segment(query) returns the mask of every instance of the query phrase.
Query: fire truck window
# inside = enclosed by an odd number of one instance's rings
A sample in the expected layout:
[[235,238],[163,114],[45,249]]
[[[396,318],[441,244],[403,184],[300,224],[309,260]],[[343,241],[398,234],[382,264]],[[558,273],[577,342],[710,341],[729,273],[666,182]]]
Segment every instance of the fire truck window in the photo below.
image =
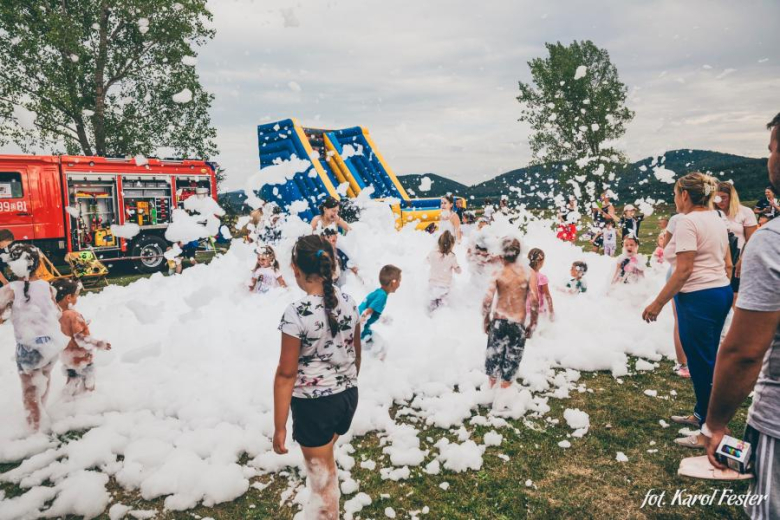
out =
[[23,192],[21,174],[17,172],[0,172],[0,199],[7,199],[20,198],[23,196]]

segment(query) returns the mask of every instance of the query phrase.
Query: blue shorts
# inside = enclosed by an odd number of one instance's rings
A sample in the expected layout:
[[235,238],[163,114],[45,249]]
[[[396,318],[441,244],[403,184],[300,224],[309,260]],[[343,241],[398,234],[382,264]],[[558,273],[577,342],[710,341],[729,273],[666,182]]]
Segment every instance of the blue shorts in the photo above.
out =
[[46,336],[42,336],[35,338],[33,346],[24,345],[17,342],[16,349],[16,359],[17,369],[19,373],[29,374],[34,371],[39,370],[51,363],[45,360],[40,350],[40,346],[51,342],[53,338]]

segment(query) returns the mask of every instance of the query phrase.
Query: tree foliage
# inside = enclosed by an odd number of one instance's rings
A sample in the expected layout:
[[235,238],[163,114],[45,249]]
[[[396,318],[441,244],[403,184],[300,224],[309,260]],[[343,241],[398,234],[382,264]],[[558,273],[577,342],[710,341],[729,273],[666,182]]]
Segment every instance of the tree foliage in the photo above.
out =
[[14,142],[26,151],[41,149],[78,154],[106,156],[153,155],[160,148],[172,148],[177,155],[204,158],[216,154],[215,134],[208,112],[213,96],[202,89],[195,68],[195,49],[214,36],[214,31],[207,26],[212,17],[203,0],[0,0],[0,140]]
[[530,143],[533,156],[532,164],[558,163],[563,166],[560,180],[575,185],[575,193],[582,184],[591,196],[598,190],[603,189],[618,169],[626,163],[626,157],[611,143],[623,136],[627,125],[635,114],[626,107],[627,87],[620,81],[616,67],[611,62],[607,50],[599,48],[590,41],[574,42],[569,45],[547,43],[548,57],[534,59],[528,63],[532,78],[532,83],[519,82],[520,94],[517,99],[523,105],[520,120],[529,124],[532,132]]

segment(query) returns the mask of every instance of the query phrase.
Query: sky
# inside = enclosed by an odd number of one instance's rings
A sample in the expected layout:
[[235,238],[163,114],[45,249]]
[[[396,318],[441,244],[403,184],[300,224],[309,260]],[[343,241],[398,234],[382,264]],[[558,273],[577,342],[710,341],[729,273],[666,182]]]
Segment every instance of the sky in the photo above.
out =
[[567,1],[485,0],[481,2],[456,0],[396,1],[360,0],[210,0],[216,37],[199,51],[197,68],[204,86],[216,96],[210,113],[218,132],[219,162],[228,171],[224,188],[237,189],[259,167],[256,124],[294,117],[305,126],[332,129],[356,126],[366,127],[395,174],[436,173],[471,185],[529,163],[528,127],[518,121],[517,82],[531,80],[527,61],[546,55],[545,42],[589,39],[608,51],[630,93],[628,104],[637,114],[619,145],[633,161],[679,148],[702,148],[756,157],[766,157],[768,134],[764,126],[780,109],[780,29],[780,1],[673,0]]

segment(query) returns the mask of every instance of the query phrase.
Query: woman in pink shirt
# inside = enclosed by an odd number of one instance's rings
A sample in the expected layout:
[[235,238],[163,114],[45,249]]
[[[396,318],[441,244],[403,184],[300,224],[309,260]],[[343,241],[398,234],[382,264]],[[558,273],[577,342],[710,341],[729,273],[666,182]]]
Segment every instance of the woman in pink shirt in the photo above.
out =
[[734,292],[734,300],[736,301],[739,290],[741,263],[741,255],[748,241],[757,228],[758,224],[756,217],[752,210],[740,204],[740,200],[736,189],[731,182],[720,182],[718,186],[718,190],[715,200],[715,206],[723,219],[729,232],[733,234],[735,241],[732,245],[730,238],[730,246],[732,261],[736,263],[731,280],[731,285]]
[[[717,181],[711,176],[696,172],[681,177],[675,185],[674,198],[677,211],[682,214],[676,223],[674,234],[664,250],[664,256],[674,268],[671,276],[656,298],[643,312],[643,319],[649,322],[656,320],[664,305],[674,298],[677,312],[680,339],[687,359],[696,399],[693,416],[671,416],[674,422],[699,427],[706,419],[717,351],[723,326],[733,300],[733,292],[730,285],[732,263],[726,226],[721,218],[711,207],[717,188]],[[704,448],[704,440],[700,434],[675,440],[685,447]]]

